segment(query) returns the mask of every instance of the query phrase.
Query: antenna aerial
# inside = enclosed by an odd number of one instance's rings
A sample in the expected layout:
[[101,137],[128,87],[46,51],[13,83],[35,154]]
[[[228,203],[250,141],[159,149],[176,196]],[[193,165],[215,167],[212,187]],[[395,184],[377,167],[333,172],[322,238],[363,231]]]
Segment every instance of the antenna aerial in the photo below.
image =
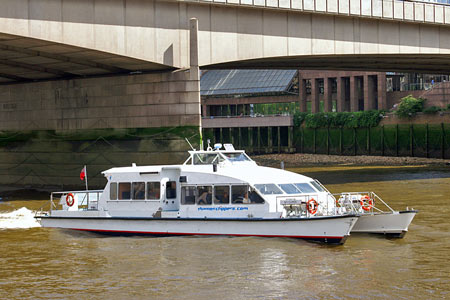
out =
[[185,139],[186,141],[189,145],[193,151],[197,151],[196,150],[192,145],[186,137]]

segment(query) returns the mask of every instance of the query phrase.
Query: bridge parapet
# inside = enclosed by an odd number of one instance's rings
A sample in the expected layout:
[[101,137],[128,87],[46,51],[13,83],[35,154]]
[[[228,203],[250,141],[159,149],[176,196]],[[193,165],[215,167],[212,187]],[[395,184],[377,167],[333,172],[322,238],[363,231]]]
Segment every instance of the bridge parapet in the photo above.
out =
[[450,5],[434,3],[411,1],[373,0],[183,0],[183,2],[210,3],[226,5],[232,5],[273,9],[277,9],[308,12],[312,13],[329,14],[357,17],[383,19],[421,23],[428,23],[444,25],[450,25]]

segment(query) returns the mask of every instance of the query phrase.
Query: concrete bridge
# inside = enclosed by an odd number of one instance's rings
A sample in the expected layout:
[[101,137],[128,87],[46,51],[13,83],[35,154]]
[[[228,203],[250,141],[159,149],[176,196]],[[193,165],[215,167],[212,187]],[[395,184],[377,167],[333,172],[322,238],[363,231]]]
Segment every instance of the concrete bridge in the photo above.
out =
[[[434,72],[448,73],[450,69],[450,7],[436,4],[383,0],[192,0],[177,1],[137,0],[0,0],[0,181],[1,185],[36,186],[80,186],[79,175],[80,166],[89,164],[91,183],[99,188],[105,181],[100,172],[110,167],[131,164],[173,163],[182,161],[187,147],[183,137],[190,137],[194,145],[199,143],[201,122],[199,68],[283,68]],[[368,77],[364,82],[374,89],[376,80]],[[317,111],[319,98],[315,96],[313,110]],[[350,80],[350,94],[356,85]],[[364,108],[374,107],[372,100]]]
[[[21,43],[11,48],[0,39],[0,49],[17,51],[21,48],[38,51],[42,55],[48,54],[48,47],[34,49],[33,39],[45,40],[50,47],[52,43],[74,46],[154,63],[141,70],[166,70],[189,67],[189,19],[194,17],[199,19],[199,67],[218,68],[262,67],[320,69],[350,69],[432,72],[448,72],[450,68],[450,6],[426,3],[384,0],[186,0],[182,1],[132,0],[86,0],[82,1],[60,0],[0,1],[0,32],[23,38]],[[0,54],[0,66],[8,60]],[[85,59],[92,58],[86,54]]]

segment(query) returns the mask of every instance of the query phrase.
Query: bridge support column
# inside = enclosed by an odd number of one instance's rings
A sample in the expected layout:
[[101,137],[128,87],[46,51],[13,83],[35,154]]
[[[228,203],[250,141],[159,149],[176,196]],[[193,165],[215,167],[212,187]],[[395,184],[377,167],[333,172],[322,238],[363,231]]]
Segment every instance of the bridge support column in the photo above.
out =
[[332,110],[332,84],[333,78],[324,78],[324,112],[331,112]]
[[319,87],[319,79],[315,78],[313,79],[311,79],[311,111],[312,113],[316,113],[320,112],[320,103],[319,96],[320,92]]
[[337,110],[338,112],[342,112],[345,111],[345,78],[343,77],[338,77],[337,80]]
[[356,76],[351,76],[350,79],[350,110],[351,112],[355,112],[359,110],[358,99],[358,80]]
[[378,108],[379,110],[388,109],[387,105],[386,88],[386,74],[384,73],[382,74],[378,74],[377,79],[377,86],[378,92],[377,90],[378,100]]
[[375,109],[375,84],[375,80],[374,76],[365,75],[364,78],[364,110],[366,111]]
[[301,78],[300,74],[299,77],[299,106],[300,112],[306,112],[307,110],[306,90],[306,80]]

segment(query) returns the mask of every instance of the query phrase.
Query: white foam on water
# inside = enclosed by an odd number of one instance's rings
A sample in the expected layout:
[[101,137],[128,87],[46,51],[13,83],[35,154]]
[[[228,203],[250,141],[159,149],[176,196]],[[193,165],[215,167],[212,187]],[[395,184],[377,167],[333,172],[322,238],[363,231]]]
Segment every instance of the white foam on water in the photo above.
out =
[[0,229],[24,229],[36,227],[41,227],[39,223],[34,217],[35,214],[36,213],[24,207],[11,212],[0,212]]

